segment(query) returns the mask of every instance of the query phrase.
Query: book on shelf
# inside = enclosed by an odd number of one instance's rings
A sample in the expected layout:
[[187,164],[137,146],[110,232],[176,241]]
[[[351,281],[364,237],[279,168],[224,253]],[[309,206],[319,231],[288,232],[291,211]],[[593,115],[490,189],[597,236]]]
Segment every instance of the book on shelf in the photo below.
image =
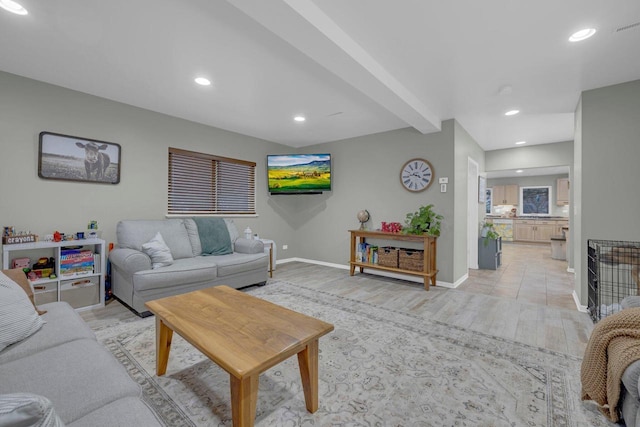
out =
[[94,268],[94,273],[101,273],[101,256],[99,253],[95,253],[93,254]]
[[62,249],[60,257],[59,266],[61,276],[68,276],[81,275],[93,273],[94,269],[94,255],[91,250],[73,249]]
[[358,262],[374,264],[378,264],[378,246],[367,244],[369,243],[360,243],[357,248],[356,255],[356,259]]

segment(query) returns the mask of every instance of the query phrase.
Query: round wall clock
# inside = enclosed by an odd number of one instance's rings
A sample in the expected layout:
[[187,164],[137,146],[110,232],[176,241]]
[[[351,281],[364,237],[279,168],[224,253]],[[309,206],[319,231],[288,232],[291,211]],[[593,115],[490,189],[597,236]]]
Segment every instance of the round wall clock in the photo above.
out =
[[432,183],[434,175],[434,170],[429,161],[419,158],[415,158],[405,163],[401,170],[400,179],[403,186],[408,190],[414,192],[418,192],[426,190]]

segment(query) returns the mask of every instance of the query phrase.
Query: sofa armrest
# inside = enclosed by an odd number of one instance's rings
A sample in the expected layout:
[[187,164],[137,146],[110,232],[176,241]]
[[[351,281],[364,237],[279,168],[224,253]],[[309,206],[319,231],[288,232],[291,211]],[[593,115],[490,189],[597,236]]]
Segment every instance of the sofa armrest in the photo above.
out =
[[255,254],[264,252],[264,246],[263,242],[259,240],[249,239],[240,237],[235,240],[234,247],[235,252],[249,254]]
[[151,270],[152,268],[150,257],[144,253],[131,248],[114,248],[109,255],[109,259],[116,267],[121,269],[127,273],[132,274],[139,271]]
[[621,301],[621,305],[622,309],[630,308],[635,307],[640,307],[640,296],[627,296]]

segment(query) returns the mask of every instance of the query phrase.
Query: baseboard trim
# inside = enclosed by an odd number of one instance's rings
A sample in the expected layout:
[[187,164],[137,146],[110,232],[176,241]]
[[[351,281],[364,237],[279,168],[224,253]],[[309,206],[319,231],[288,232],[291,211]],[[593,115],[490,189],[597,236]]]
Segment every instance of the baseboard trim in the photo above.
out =
[[293,257],[294,258],[289,258],[281,260],[278,260],[276,264],[282,264],[292,262],[302,262],[312,264],[321,265],[329,267],[347,270],[349,269],[349,266],[340,264],[326,262],[308,259]]
[[[349,270],[349,265],[339,264],[309,259],[295,257],[276,261],[276,264],[282,264],[290,262],[300,262],[324,266],[346,270]],[[389,272],[372,269],[367,269],[367,273],[378,275],[391,278],[409,281],[417,283],[423,284],[423,280],[420,278],[415,276]],[[468,278],[468,273],[454,283],[451,283],[437,280],[436,282],[437,286],[441,286],[447,288],[456,288]]]
[[580,300],[575,290],[574,290],[572,294],[575,303],[578,310],[578,311],[587,313],[587,306],[584,306],[580,304]]
[[464,281],[466,281],[469,277],[468,273],[466,273],[451,286],[452,288],[456,288],[461,285]]

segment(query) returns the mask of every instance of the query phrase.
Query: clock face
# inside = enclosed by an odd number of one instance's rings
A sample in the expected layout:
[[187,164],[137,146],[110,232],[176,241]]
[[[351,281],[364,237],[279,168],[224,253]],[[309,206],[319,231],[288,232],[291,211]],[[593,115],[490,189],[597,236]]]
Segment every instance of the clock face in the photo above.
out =
[[400,177],[403,186],[409,191],[418,192],[426,190],[432,183],[434,175],[433,166],[426,160],[417,158],[409,161],[402,167]]

